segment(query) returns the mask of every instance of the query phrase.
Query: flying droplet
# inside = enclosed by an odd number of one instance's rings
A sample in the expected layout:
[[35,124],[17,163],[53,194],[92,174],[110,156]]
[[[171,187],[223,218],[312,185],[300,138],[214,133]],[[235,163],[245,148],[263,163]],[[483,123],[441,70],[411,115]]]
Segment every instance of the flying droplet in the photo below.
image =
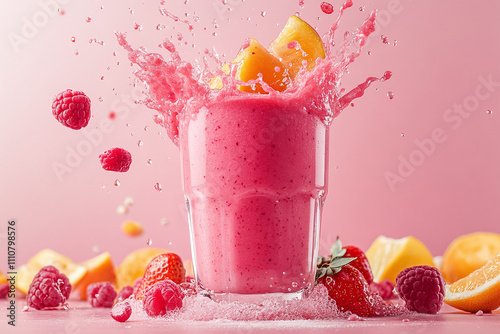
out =
[[388,98],[392,100],[394,97],[394,93],[392,91],[388,91],[387,94],[387,96],[390,97]]
[[160,183],[156,183],[154,186],[154,189],[158,191],[158,192],[162,192],[162,187]]
[[134,29],[140,31],[144,30],[143,29],[143,26],[137,23],[134,24]]
[[383,35],[380,36],[382,41],[384,44],[388,44],[389,42],[389,41],[388,37],[387,37]]
[[151,165],[153,163],[152,159],[148,159],[147,162],[148,165]]
[[76,41],[74,40],[76,40],[74,36],[72,38],[71,36],[71,41],[74,42]]
[[162,226],[166,226],[168,224],[168,220],[166,218],[162,218],[160,221],[160,223]]
[[265,17],[267,14],[267,12],[265,11],[263,11],[259,14],[263,17]]
[[91,16],[88,16],[85,20],[87,21],[85,22],[89,22],[87,23],[91,22],[92,19]]
[[405,137],[405,133],[401,133],[401,137]]
[[142,139],[141,141],[140,139],[137,143],[137,144],[140,149],[143,145]]
[[487,115],[488,114],[492,114],[492,111],[490,110],[486,110]]
[[114,185],[118,187],[119,185],[120,187],[120,182],[117,178],[114,183]]
[[103,96],[99,96],[98,100],[100,101],[98,102],[102,102],[105,100],[101,97]]
[[152,239],[149,238],[149,240],[148,238],[146,243],[149,247],[150,246],[152,245]]
[[156,26],[156,30],[160,31],[166,28],[166,26],[161,24],[159,24]]

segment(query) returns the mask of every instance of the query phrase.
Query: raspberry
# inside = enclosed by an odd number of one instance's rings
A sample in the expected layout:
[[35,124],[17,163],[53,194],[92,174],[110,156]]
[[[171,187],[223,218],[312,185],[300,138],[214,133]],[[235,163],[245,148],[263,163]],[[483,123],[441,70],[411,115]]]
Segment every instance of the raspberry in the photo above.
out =
[[72,129],[77,130],[87,126],[89,122],[91,114],[90,110],[91,102],[89,98],[82,91],[75,91],[68,89],[58,94],[53,101],[52,106],[52,112],[55,118],[62,124]]
[[387,300],[391,298],[393,296],[394,284],[390,281],[391,280],[385,279],[379,283],[375,282],[370,283],[370,287],[372,291],[377,293],[381,296],[383,300]]
[[111,317],[115,320],[119,322],[123,322],[127,321],[130,317],[132,313],[132,309],[129,303],[127,302],[120,302],[113,306],[113,307],[111,311]]
[[110,282],[102,282],[90,284],[87,288],[87,295],[90,303],[92,307],[97,308],[97,307],[110,308],[113,306],[114,301],[117,296],[117,294]]
[[135,295],[137,291],[140,286],[142,281],[142,277],[137,278],[134,282],[133,287],[133,294]]
[[102,168],[109,171],[122,172],[128,172],[129,168],[132,161],[132,158],[130,153],[124,149],[116,147],[106,151],[99,156]]
[[169,279],[165,279],[165,280],[157,282],[146,291],[143,300],[143,305],[146,312],[150,316],[160,316],[164,315],[168,312],[182,307],[182,302],[183,294],[178,285]]
[[5,283],[1,284],[0,285],[0,299],[3,299],[7,298],[7,295],[9,291],[9,284]]
[[69,297],[72,288],[66,275],[60,272],[53,266],[45,266],[35,276],[29,287],[26,299],[27,301],[27,306],[40,310],[47,308],[56,307],[63,305]]
[[423,313],[435,314],[439,311],[442,305],[445,291],[445,283],[443,277],[437,268],[424,265],[407,268],[400,272],[396,279],[396,289],[399,295],[405,302],[408,310]]
[[131,286],[125,286],[119,291],[118,295],[118,299],[120,300],[124,300],[130,297],[133,293],[133,287]]

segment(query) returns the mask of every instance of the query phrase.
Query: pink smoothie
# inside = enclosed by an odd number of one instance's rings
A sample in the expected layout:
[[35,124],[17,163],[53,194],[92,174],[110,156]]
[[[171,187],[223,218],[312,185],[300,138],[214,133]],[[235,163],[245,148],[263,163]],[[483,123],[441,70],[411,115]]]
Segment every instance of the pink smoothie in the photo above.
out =
[[[303,69],[293,83],[283,92],[276,92],[259,79],[246,83],[234,80],[237,64],[233,64],[232,75],[224,74],[221,69],[224,60],[207,50],[199,66],[184,62],[171,41],[167,40],[160,46],[170,54],[170,60],[165,60],[162,55],[132,48],[127,42],[125,34],[117,34],[119,42],[129,53],[129,59],[140,68],[134,73],[147,86],[145,105],[160,112],[154,120],[166,128],[171,139],[181,149],[184,190],[189,212],[193,257],[197,282],[203,287],[216,293],[258,294],[271,293],[301,293],[313,287],[321,211],[327,193],[328,133],[331,122],[352,100],[363,95],[366,88],[374,81],[387,79],[392,75],[387,71],[382,78],[371,77],[347,93],[341,86],[341,80],[348,67],[359,55],[369,35],[374,31],[375,13],[371,13],[359,29],[352,33],[344,35],[344,42],[334,51],[334,36],[344,10],[353,4],[349,0],[340,9],[338,17],[325,37],[326,59],[316,59],[316,67],[310,73]],[[252,85],[259,82],[269,94],[254,94],[237,90],[238,85]],[[221,76],[223,83],[223,89],[210,89],[207,83],[215,76]],[[215,70],[210,70],[209,61],[215,62]]]
[[279,292],[293,292],[313,287],[321,207],[326,196],[326,166],[328,159],[328,128],[318,117],[305,112],[301,106],[280,98],[249,94],[244,97],[229,98],[222,102],[201,108],[194,118],[180,122],[180,150],[182,159],[185,197],[191,208],[192,239],[199,282],[206,288],[214,291],[247,294]]

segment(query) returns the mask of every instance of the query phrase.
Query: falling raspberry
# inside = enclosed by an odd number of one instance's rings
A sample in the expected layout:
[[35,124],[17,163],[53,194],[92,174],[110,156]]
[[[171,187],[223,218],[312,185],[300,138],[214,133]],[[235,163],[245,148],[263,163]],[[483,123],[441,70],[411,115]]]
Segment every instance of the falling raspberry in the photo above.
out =
[[99,156],[102,168],[108,171],[121,172],[128,172],[132,159],[130,152],[122,148],[117,147],[106,151]]
[[334,10],[333,5],[327,2],[322,2],[321,5],[321,10],[326,14],[332,14]]
[[54,116],[59,122],[65,126],[75,130],[78,130],[87,126],[91,116],[91,101],[82,91],[75,91],[68,89],[58,94],[53,101],[52,106],[52,112]]

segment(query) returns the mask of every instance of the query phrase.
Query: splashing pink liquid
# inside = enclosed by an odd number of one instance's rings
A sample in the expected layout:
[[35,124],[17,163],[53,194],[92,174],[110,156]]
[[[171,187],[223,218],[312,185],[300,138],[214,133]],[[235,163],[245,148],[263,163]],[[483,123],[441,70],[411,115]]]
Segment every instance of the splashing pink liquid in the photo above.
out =
[[[146,86],[146,98],[143,102],[146,106],[159,112],[154,118],[155,122],[165,127],[171,140],[178,146],[179,123],[182,119],[191,117],[203,106],[207,107],[223,100],[233,97],[244,97],[251,93],[239,91],[236,86],[261,84],[269,94],[257,96],[258,98],[297,103],[304,101],[312,101],[303,107],[306,112],[317,116],[328,125],[353,100],[362,96],[372,82],[388,80],[392,73],[386,72],[382,78],[370,77],[348,93],[341,95],[341,80],[349,65],[358,57],[370,34],[374,31],[376,13],[372,12],[362,25],[344,41],[337,52],[333,52],[334,38],[344,11],[353,5],[352,0],[348,0],[341,6],[337,19],[331,27],[325,41],[326,59],[317,59],[316,67],[310,72],[303,70],[285,92],[276,92],[259,79],[243,82],[234,79],[237,69],[237,64],[231,64],[231,74],[226,74],[221,69],[225,61],[207,50],[203,59],[204,68],[194,66],[190,63],[182,60],[173,43],[168,39],[160,45],[170,53],[170,60],[166,60],[163,55],[156,53],[148,53],[142,48],[135,49],[127,42],[125,33],[117,33],[118,43],[129,52],[128,58],[139,67],[135,74]],[[214,76],[221,76],[224,86],[222,90],[211,90],[208,84]],[[160,7],[160,13],[176,21],[180,21],[188,25],[190,31],[195,27],[187,20],[183,20]],[[208,59],[215,61],[217,68],[211,71]],[[355,52],[348,51],[354,47]]]

